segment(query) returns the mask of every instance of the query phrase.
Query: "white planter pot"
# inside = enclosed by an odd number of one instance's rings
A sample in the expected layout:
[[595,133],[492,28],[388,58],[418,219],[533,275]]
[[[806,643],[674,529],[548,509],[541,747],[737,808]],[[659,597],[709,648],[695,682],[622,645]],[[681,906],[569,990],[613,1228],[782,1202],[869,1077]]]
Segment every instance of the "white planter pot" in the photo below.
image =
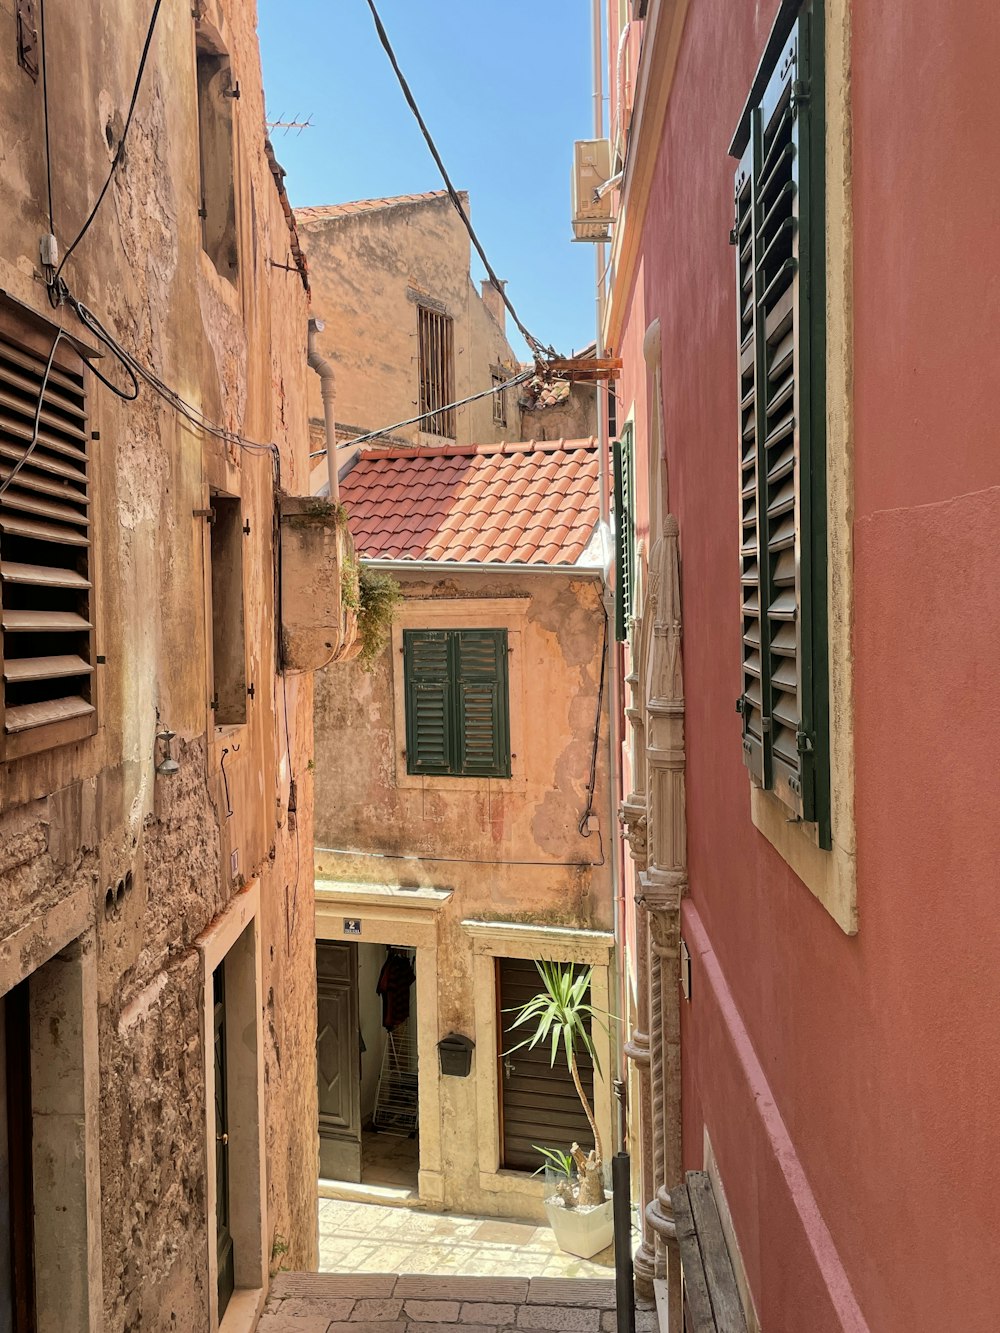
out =
[[560,1249],[582,1258],[590,1258],[612,1244],[614,1237],[613,1204],[611,1196],[607,1194],[603,1204],[572,1208],[567,1208],[557,1196],[545,1200],[545,1208],[548,1219]]

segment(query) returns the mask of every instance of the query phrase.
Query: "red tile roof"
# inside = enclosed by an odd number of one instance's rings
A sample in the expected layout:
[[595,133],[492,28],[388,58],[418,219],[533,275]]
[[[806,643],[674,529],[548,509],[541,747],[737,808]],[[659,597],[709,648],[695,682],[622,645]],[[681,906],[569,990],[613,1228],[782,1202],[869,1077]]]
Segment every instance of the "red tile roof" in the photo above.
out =
[[359,555],[369,558],[570,565],[578,561],[588,545],[599,517],[598,453],[594,439],[425,448],[365,449],[341,482],[340,495],[348,510],[351,530]]
[[343,202],[337,204],[301,207],[294,210],[297,223],[305,224],[402,205],[422,203],[447,197],[447,191],[441,190],[432,192]]

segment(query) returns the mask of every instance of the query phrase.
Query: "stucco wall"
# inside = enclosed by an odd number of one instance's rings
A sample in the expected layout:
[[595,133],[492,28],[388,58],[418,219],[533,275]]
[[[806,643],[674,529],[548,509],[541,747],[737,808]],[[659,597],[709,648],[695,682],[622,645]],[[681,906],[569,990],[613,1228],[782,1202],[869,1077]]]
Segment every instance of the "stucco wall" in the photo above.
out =
[[[584,838],[577,827],[585,809],[598,708],[604,611],[599,577],[570,573],[442,572],[440,576],[401,572],[406,598],[389,645],[369,675],[356,664],[317,677],[315,734],[317,876],[323,880],[452,890],[450,899],[426,919],[436,952],[436,976],[420,1022],[434,1063],[422,1062],[420,1079],[438,1079],[434,1043],[449,1032],[488,1034],[477,1051],[473,1079],[443,1078],[431,1101],[435,1119],[421,1122],[421,1165],[434,1158],[440,1200],[450,1207],[516,1216],[541,1215],[540,1184],[518,1173],[496,1176],[495,1095],[484,1082],[495,1059],[492,1031],[495,1014],[491,961],[476,967],[473,939],[462,923],[469,920],[610,932],[613,924],[611,873],[606,859],[613,844],[607,769],[607,691],[602,702],[593,809],[597,826]],[[401,628],[446,626],[509,628],[512,779],[413,778],[405,772],[402,690]],[[382,911],[383,922],[397,911],[401,923],[413,919],[405,895]],[[549,942],[536,955],[528,941],[508,947],[512,956],[554,956]],[[364,915],[366,908],[328,909],[336,936],[342,915]],[[599,1115],[610,1128],[610,1086],[603,1091]],[[596,952],[607,965],[609,938]],[[477,1125],[476,1134],[462,1134],[463,1124]]]
[[[326,323],[317,340],[320,350],[335,363],[336,375],[338,437],[345,438],[404,420],[419,413],[417,310],[421,298],[454,320],[455,400],[491,387],[491,368],[501,364],[516,373],[516,362],[503,329],[469,280],[470,246],[468,235],[447,196],[315,219],[303,213],[300,226],[309,257],[315,311]],[[490,443],[518,437],[516,390],[508,391],[508,427],[494,424],[490,398],[456,411],[456,442]],[[395,432],[395,440],[440,444],[443,439],[413,426]],[[318,382],[309,386],[310,414],[322,418]]]
[[[637,442],[646,448],[650,388],[641,356],[642,333],[654,317],[663,327],[664,406],[673,510],[680,524],[688,737],[687,795],[690,889],[682,924],[693,957],[692,1002],[682,1005],[684,1153],[688,1167],[702,1166],[705,1132],[711,1137],[762,1328],[906,1331],[958,1326],[985,1332],[995,1324],[998,1274],[977,1261],[983,1236],[1000,1230],[998,1167],[984,1137],[1000,1060],[993,1017],[998,1007],[993,759],[1000,737],[993,687],[998,652],[995,580],[999,473],[988,386],[996,382],[994,274],[986,241],[1000,204],[997,181],[977,166],[989,149],[988,73],[999,52],[995,11],[984,2],[965,9],[961,22],[928,3],[899,12],[867,0],[827,5],[829,79],[850,90],[847,122],[835,128],[854,204],[852,248],[835,247],[847,286],[827,322],[846,321],[854,346],[846,377],[856,479],[842,521],[854,538],[853,560],[834,572],[856,590],[849,648],[854,665],[858,934],[849,937],[753,824],[733,705],[740,688],[736,365],[730,140],[777,6],[734,6],[712,0],[689,9],[634,276],[618,294],[626,319],[615,349],[626,359],[621,392],[636,408]],[[928,1231],[928,1199],[950,1198],[946,1227]],[[887,202],[907,223],[905,245],[885,227]],[[830,368],[827,391],[839,390],[839,370]],[[830,229],[851,225],[842,211]]]
[[[135,403],[123,404],[91,378],[93,510],[95,533],[99,730],[94,738],[0,767],[0,956],[4,989],[45,959],[67,931],[96,938],[100,1087],[100,1219],[104,1272],[95,1274],[107,1330],[208,1328],[208,1235],[201,984],[194,941],[251,878],[260,880],[266,1078],[267,1233],[288,1243],[286,1262],[306,1268],[315,1258],[315,1001],[307,862],[311,840],[311,678],[282,681],[275,674],[273,491],[271,454],[243,452],[190,428],[145,388]],[[135,354],[214,420],[279,448],[282,484],[291,492],[306,487],[305,334],[308,302],[298,275],[268,266],[288,251],[288,228],[262,145],[263,101],[253,7],[214,3],[200,7],[228,50],[241,95],[233,104],[240,268],[235,286],[219,276],[201,249],[194,23],[188,10],[164,6],[152,44],[124,162],[91,229],[63,273],[72,289]],[[63,251],[88,212],[111,163],[105,130],[120,134],[149,12],[118,0],[95,17],[86,7],[47,13],[54,223]],[[0,7],[0,93],[9,127],[3,158],[8,204],[0,217],[0,288],[75,335],[91,340],[67,307],[52,313],[37,274],[38,237],[48,230],[40,89],[17,65],[13,5]],[[216,735],[211,725],[205,564],[209,484],[241,494],[250,529],[244,545],[247,674],[255,686],[244,726]],[[154,732],[163,725],[176,731],[177,776],[157,777]],[[129,870],[134,883],[119,912],[105,916],[105,894]],[[220,760],[225,745],[232,816],[228,817]],[[289,776],[297,780],[297,814],[288,814]],[[120,383],[120,369],[105,355],[101,370]]]

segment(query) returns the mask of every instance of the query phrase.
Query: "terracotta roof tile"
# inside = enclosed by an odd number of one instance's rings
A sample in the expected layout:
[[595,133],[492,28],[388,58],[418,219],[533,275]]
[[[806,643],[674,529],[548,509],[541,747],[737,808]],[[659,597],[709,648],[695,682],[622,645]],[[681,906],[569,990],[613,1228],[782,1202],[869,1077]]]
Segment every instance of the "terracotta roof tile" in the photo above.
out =
[[341,498],[347,507],[356,548],[363,557],[374,558],[509,563],[574,564],[589,544],[598,515],[598,454],[594,439],[481,445],[363,450],[341,484]]

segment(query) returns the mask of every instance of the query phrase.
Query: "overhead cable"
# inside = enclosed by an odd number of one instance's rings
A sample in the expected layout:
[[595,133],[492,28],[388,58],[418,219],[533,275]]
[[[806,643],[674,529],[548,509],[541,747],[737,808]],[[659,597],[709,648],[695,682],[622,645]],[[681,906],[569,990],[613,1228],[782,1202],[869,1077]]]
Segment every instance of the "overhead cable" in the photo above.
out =
[[545,347],[524,325],[489,261],[487,256],[420,111],[407,81],[400,67],[389,39],[373,0],[367,0],[379,39],[388,57],[406,100],[416,119],[425,141],[441,175],[453,204],[459,214],[491,282],[499,294],[514,322],[536,359],[540,361],[556,354],[553,347]]
[[[438,407],[392,425],[354,437],[337,445],[338,450],[353,446],[391,433],[396,430],[412,425],[498,393],[534,378],[536,374],[536,368],[532,367],[511,378],[494,384],[489,388],[452,403]],[[310,453],[310,458],[322,457],[326,455],[328,449],[324,448]]]
[[76,237],[67,249],[55,273],[57,279],[71,256],[86,234],[95,219],[122,157],[133,116],[144,71],[162,0],[155,0],[132,92],[129,108],[120,139],[106,180],[87,218]]

